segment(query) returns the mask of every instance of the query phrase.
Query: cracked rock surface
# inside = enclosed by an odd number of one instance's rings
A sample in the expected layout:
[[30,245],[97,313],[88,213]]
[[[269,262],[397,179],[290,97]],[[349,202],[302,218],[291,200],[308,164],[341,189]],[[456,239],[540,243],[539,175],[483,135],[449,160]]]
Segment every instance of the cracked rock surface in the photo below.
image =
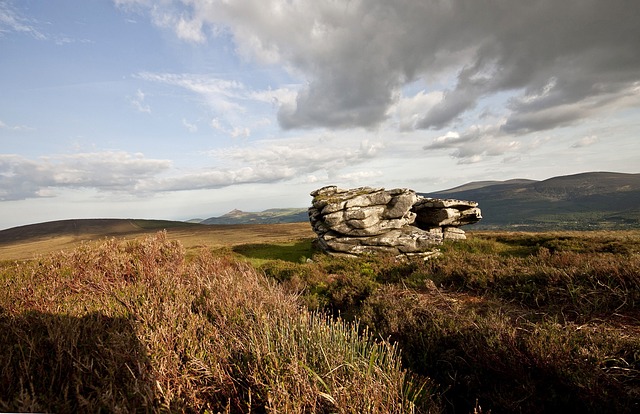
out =
[[474,223],[481,219],[481,212],[476,203],[471,201],[426,198],[419,196],[412,190],[403,188],[388,190],[381,188],[362,187],[351,189],[341,189],[335,186],[327,186],[311,192],[312,204],[308,211],[311,224],[318,237],[317,245],[330,254],[356,256],[360,254],[382,252],[398,255],[430,257],[438,253],[437,247],[446,239],[457,240],[465,239],[464,231],[457,227]]

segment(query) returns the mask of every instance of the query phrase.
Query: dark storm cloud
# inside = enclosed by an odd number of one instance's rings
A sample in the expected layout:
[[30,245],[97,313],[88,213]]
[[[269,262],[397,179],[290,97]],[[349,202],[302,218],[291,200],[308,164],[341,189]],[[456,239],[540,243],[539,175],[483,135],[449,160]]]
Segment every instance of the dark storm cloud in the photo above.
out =
[[[420,129],[442,129],[465,116],[483,99],[507,90],[516,95],[504,110],[507,118],[503,132],[518,133],[549,129],[574,123],[599,112],[602,101],[609,110],[622,106],[638,102],[640,75],[640,4],[635,0],[535,0],[520,2],[497,0],[355,0],[344,2],[313,0],[283,1],[279,0],[207,1],[189,0],[166,7],[148,5],[162,25],[172,27],[180,38],[191,40],[200,34],[184,28],[212,28],[214,33],[226,30],[233,34],[238,53],[262,63],[282,65],[306,80],[296,99],[281,106],[278,116],[282,128],[330,128],[375,127],[386,119],[390,110],[402,96],[402,87],[418,79],[423,79],[428,93],[441,89],[443,100],[423,109],[414,125]],[[144,4],[145,0],[117,0],[118,4]]]

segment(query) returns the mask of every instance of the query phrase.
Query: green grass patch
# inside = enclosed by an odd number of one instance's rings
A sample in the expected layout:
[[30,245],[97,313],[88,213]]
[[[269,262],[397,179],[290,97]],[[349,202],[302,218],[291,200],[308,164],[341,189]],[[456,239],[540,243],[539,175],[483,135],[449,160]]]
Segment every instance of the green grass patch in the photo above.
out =
[[312,247],[312,240],[300,240],[295,242],[283,243],[261,244],[246,244],[237,246],[233,248],[234,252],[248,259],[255,266],[259,266],[271,260],[279,260],[296,263],[304,263],[307,259],[312,257],[314,251]]
[[173,228],[190,227],[194,227],[201,226],[200,224],[177,221],[163,220],[153,220],[138,219],[134,220],[131,220],[132,223],[142,229],[147,230],[160,230]]

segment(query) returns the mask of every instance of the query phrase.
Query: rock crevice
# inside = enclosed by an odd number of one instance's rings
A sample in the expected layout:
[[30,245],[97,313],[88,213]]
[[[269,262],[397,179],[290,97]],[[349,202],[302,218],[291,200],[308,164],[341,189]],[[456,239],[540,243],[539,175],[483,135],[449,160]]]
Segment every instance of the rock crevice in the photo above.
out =
[[471,201],[427,198],[418,195],[412,190],[403,188],[388,190],[381,188],[362,187],[353,189],[341,189],[335,186],[327,186],[311,192],[312,204],[308,211],[311,224],[318,237],[317,242],[319,247],[330,254],[355,256],[367,253],[381,252],[398,255],[429,257],[437,253],[437,246],[447,239],[459,240],[465,238],[465,233],[459,226],[475,223],[481,219],[481,212],[476,203]]

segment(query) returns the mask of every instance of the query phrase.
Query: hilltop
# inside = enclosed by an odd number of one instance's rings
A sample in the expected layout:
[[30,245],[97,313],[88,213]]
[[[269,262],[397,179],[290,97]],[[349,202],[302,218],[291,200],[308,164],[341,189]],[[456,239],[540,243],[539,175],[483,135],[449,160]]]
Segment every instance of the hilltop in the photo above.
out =
[[76,219],[47,222],[16,227],[0,231],[0,260],[31,258],[35,255],[44,255],[63,249],[72,249],[83,243],[111,237],[133,239],[156,233],[160,230],[166,230],[169,240],[179,240],[188,249],[196,249],[203,246],[218,247],[260,242],[266,243],[277,242],[286,242],[303,238],[313,238],[313,233],[308,223],[298,223],[238,225],[204,225],[178,221],[119,219]]
[[[306,208],[275,208],[265,210],[261,212],[246,212],[235,209],[219,217],[212,217],[202,220],[198,220],[197,223],[210,225],[213,224],[268,224],[283,223],[308,222],[308,214]],[[197,218],[189,221],[196,222]]]
[[[630,174],[610,172],[589,172],[571,175],[554,177],[542,181],[518,178],[504,181],[484,181],[472,182],[445,190],[419,194],[426,197],[459,199],[477,201],[482,211],[483,219],[473,227],[490,228],[541,230],[564,229],[568,230],[640,228],[640,174]],[[235,209],[223,216],[191,221],[203,224],[218,224],[283,223],[308,222],[307,208],[290,208],[288,209],[271,209],[260,212],[246,212]]]

